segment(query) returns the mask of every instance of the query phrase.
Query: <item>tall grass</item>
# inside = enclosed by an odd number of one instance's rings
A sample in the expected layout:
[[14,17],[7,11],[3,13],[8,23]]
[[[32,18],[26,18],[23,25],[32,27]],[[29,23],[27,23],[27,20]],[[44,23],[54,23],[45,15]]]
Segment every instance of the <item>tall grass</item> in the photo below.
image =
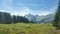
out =
[[[22,23],[18,23],[16,24],[0,24],[0,34],[59,34],[60,32],[60,31],[56,30],[55,31],[56,27],[52,26],[52,24],[28,24]],[[58,31],[58,32],[57,33],[57,31]]]

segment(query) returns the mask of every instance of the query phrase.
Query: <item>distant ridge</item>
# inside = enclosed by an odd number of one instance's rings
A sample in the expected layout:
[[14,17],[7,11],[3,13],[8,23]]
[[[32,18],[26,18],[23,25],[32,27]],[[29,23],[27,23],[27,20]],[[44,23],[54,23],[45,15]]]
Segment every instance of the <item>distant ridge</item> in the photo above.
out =
[[51,14],[49,14],[45,16],[41,16],[37,15],[28,14],[23,17],[27,18],[29,21],[33,20],[33,22],[38,23],[44,23],[49,22],[47,23],[52,23],[53,19],[54,19],[55,13]]

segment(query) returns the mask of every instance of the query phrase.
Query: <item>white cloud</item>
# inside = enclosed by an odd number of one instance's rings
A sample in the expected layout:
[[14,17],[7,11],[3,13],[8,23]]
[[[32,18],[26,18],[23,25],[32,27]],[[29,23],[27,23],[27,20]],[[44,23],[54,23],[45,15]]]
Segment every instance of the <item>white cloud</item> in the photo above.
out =
[[28,8],[24,8],[22,9],[17,12],[19,14],[17,15],[22,15],[23,16],[30,13],[31,12]]
[[2,6],[3,4],[4,9],[2,10],[0,10],[0,11],[4,12],[8,12],[9,13],[10,11],[11,15],[18,15],[23,16],[30,13],[34,15],[41,15],[39,16],[43,15],[47,15],[53,13],[54,13],[54,12],[56,8],[56,6],[51,8],[49,11],[40,11],[42,10],[35,11],[30,9],[26,7],[22,7],[22,8],[15,11],[14,12],[14,8],[10,5],[12,5],[12,0],[7,1],[9,0],[4,0]]
[[9,13],[11,13],[11,15],[18,15],[23,16],[32,12],[33,11],[31,11],[27,8],[23,8],[21,9],[16,11],[12,10],[3,10]]
[[[39,16],[43,15],[47,15],[53,13],[54,13],[55,9],[54,11],[52,7],[52,11],[51,9],[48,11],[39,11],[41,10],[35,11],[31,10],[28,8],[25,7],[17,11],[5,10],[4,11],[4,12],[8,12],[9,13],[10,11],[11,15],[18,15],[23,16],[30,13],[34,15],[41,15]],[[1,9],[1,11],[2,11],[2,10]]]

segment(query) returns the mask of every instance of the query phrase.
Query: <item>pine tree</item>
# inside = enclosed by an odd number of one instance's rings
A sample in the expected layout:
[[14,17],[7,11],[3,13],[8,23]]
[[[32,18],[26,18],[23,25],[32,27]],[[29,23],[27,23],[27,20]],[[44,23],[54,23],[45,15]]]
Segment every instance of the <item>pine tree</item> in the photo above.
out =
[[12,20],[10,13],[4,13],[4,23],[8,24],[12,23],[11,19]]
[[21,16],[17,15],[17,22],[20,22],[20,17]]
[[2,20],[1,22],[2,19],[2,15],[0,11],[0,23],[2,23]]
[[29,20],[26,18],[21,16],[17,16],[17,22],[20,22],[29,23]]
[[59,1],[58,5],[59,3],[58,7],[54,20],[54,24],[52,24],[56,27],[58,28],[56,29],[60,29],[60,0]]
[[17,18],[14,14],[13,16],[12,20],[13,18],[13,23],[17,23]]

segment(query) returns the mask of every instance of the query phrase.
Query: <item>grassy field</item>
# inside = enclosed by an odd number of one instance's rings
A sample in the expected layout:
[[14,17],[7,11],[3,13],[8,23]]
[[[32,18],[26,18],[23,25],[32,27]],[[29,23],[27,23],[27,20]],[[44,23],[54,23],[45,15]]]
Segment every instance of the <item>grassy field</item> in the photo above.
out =
[[18,23],[16,24],[0,24],[0,34],[59,34],[60,32],[59,30],[55,30],[56,28],[57,27],[53,27],[52,24],[28,24],[22,23]]

